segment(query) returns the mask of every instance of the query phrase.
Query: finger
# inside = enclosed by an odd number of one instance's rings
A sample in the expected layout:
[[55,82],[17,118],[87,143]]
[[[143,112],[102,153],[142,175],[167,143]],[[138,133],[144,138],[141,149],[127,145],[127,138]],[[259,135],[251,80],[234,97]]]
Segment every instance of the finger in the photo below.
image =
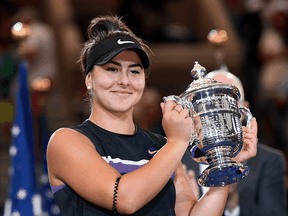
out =
[[251,129],[257,133],[258,129],[258,125],[255,117],[253,117],[250,124],[250,127],[244,126],[247,128]]
[[182,105],[177,105],[172,109],[178,112],[180,115],[180,111],[181,112],[183,108],[182,109]]
[[200,159],[202,163],[204,163],[208,164],[207,159],[207,157],[206,156],[202,156]]
[[257,139],[257,135],[253,133],[243,133],[243,138],[246,139],[244,138],[249,139]]
[[254,130],[250,128],[248,128],[244,126],[242,128],[243,134],[252,134],[256,136],[257,136],[257,132]]
[[189,118],[189,110],[187,109],[183,109],[182,111],[181,109],[180,115],[184,118]]
[[248,153],[248,155],[246,157],[248,158],[252,156],[255,156],[257,152],[257,142],[250,140],[245,140],[242,150],[243,151]]
[[253,157],[255,157],[257,153],[257,149],[253,149],[255,148],[251,149],[247,148],[248,149],[243,149],[243,150],[239,156],[237,154],[238,159],[236,161],[239,163],[241,163],[248,160]]
[[257,144],[258,142],[256,138],[251,139],[245,138],[244,139],[243,148],[244,150],[248,148],[254,149],[257,148]]
[[164,107],[163,111],[163,114],[167,112],[172,111],[176,104],[174,101],[170,100],[169,100],[165,103],[164,103],[163,109]]
[[250,149],[254,149],[256,145],[256,142],[250,139],[246,139],[244,140],[243,149],[245,150]]
[[209,163],[207,161],[207,157],[205,156],[204,156],[197,158],[193,158],[196,162],[204,164],[208,164],[209,166]]
[[258,125],[255,117],[253,117],[251,123],[251,129],[257,133],[258,131]]
[[160,105],[162,112],[163,115],[164,113],[164,102],[161,102]]

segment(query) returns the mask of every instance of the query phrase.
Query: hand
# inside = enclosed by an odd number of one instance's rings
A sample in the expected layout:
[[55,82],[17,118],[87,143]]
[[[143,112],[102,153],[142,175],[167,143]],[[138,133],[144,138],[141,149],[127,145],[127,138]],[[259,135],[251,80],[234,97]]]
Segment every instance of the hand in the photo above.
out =
[[176,103],[171,100],[169,100],[165,103],[161,103],[162,113],[163,113],[162,124],[164,130],[168,141],[172,140],[176,142],[183,142],[187,144],[187,146],[191,137],[191,133],[193,124],[194,124],[191,117],[189,117],[189,110],[186,108],[183,109],[181,105],[177,105]]
[[251,128],[248,128],[244,126],[242,128],[244,141],[242,150],[233,160],[240,163],[246,161],[251,158],[255,156],[257,152],[257,145],[258,141],[257,136],[257,122],[255,118],[253,118],[251,122]]
[[[176,191],[176,196],[175,209],[176,215],[189,215],[191,208],[198,200],[195,196],[194,192],[191,187],[191,185],[188,181],[186,174],[183,168],[182,163],[179,163],[179,164],[176,170],[175,169],[175,174],[174,183]],[[196,182],[195,179],[194,177],[194,181]]]

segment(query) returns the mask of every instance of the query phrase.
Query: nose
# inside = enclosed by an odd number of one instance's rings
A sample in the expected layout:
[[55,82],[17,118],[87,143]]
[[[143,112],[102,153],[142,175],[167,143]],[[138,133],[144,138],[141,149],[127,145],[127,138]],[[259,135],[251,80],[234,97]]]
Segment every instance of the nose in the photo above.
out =
[[129,80],[129,76],[127,72],[124,70],[123,71],[122,70],[120,74],[119,72],[118,83],[118,84],[124,86],[128,86],[130,82]]

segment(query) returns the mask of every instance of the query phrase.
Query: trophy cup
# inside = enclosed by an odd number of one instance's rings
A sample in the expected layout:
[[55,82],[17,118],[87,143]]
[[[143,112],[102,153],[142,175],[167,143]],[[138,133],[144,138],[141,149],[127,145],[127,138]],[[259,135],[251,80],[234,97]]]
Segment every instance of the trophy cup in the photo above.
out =
[[242,120],[246,119],[246,126],[249,127],[253,117],[249,110],[237,103],[240,97],[239,89],[235,86],[230,84],[225,84],[209,78],[203,78],[206,71],[196,60],[194,67],[191,71],[191,74],[195,79],[183,93],[179,96],[171,95],[163,98],[164,102],[171,100],[189,109],[191,115],[200,117],[201,124],[201,128],[191,133],[191,139],[188,148],[192,157],[197,158],[205,156],[209,165],[200,175],[198,179],[198,183],[203,186],[210,187],[216,187],[228,185],[236,182],[246,177],[249,173],[249,168],[242,164],[230,160],[234,157],[241,151],[243,144]]

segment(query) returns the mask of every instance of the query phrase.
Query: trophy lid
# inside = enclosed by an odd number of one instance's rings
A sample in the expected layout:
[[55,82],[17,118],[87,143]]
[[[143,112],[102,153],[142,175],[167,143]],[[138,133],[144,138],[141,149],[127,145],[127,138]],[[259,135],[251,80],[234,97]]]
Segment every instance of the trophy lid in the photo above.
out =
[[180,96],[181,97],[185,97],[197,92],[205,91],[208,89],[219,89],[220,91],[227,92],[227,91],[232,93],[236,95],[238,101],[240,97],[240,92],[238,88],[235,86],[231,84],[227,84],[219,82],[211,78],[207,78],[204,76],[206,72],[206,68],[202,66],[197,62],[199,61],[195,61],[194,67],[191,71],[191,76],[195,79],[188,87]]

